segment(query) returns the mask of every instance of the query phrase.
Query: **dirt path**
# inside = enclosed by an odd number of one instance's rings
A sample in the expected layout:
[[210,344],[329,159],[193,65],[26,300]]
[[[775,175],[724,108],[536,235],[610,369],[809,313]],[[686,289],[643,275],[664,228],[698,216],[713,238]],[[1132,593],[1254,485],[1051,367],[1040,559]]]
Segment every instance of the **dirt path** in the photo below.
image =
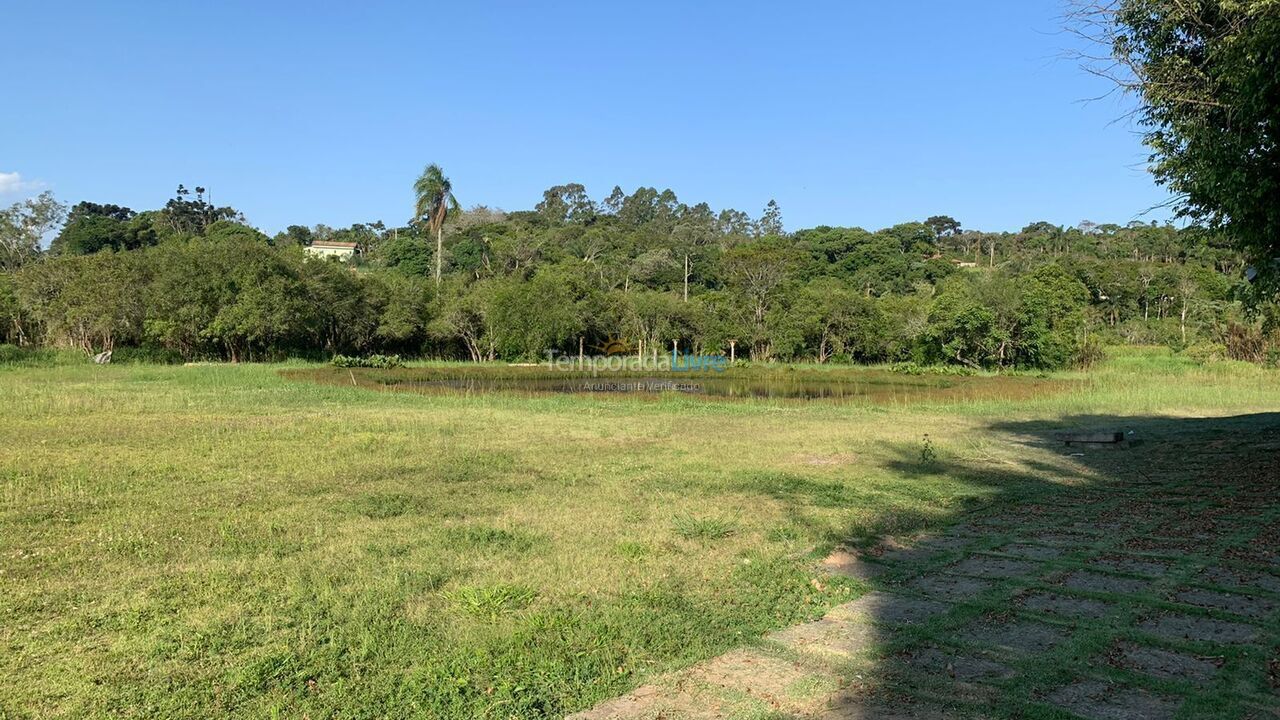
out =
[[1089,718],[1099,720],[1172,720],[1186,718],[1280,718],[1280,428],[1271,420],[1222,433],[1204,424],[1171,436],[1178,443],[1107,452],[1094,450],[1084,461],[1114,477],[1112,481],[1057,492],[1035,502],[965,517],[943,534],[837,553],[827,560],[831,570],[866,579],[876,589],[812,622],[773,633],[755,645],[720,656],[571,717],[580,720],[659,718],[790,718],[918,720],[941,718]]

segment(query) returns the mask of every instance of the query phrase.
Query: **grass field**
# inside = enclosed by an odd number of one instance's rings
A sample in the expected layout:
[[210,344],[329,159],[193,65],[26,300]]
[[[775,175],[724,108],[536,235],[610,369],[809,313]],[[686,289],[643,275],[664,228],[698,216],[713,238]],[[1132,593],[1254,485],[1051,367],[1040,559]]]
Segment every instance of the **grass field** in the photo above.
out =
[[1010,443],[997,424],[1083,416],[1214,416],[1280,408],[1280,372],[1238,364],[1195,365],[1159,351],[1127,352],[1034,398],[900,404],[493,395],[469,397],[386,392],[284,379],[277,365],[0,367],[0,705],[0,717],[552,717],[582,709],[661,674],[754,641],[764,632],[813,618],[864,591],[855,581],[817,580],[816,562],[838,543],[945,524],[964,508],[1018,498],[1032,484],[1081,482],[1056,454]]

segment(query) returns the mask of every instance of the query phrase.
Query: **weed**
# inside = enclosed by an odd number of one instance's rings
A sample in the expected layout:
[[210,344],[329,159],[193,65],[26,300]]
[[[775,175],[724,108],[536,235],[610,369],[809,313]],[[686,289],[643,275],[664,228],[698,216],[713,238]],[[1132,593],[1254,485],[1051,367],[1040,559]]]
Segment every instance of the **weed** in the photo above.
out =
[[920,450],[920,460],[923,465],[928,466],[933,466],[937,461],[937,453],[932,440],[927,433],[923,437]]
[[445,598],[463,612],[474,617],[495,621],[501,616],[523,609],[529,606],[538,595],[533,589],[521,585],[498,584],[487,586],[465,586],[441,593]]
[[734,534],[736,530],[734,523],[726,519],[711,517],[678,516],[673,519],[673,523],[676,534],[682,538],[689,540],[716,540],[728,537]]

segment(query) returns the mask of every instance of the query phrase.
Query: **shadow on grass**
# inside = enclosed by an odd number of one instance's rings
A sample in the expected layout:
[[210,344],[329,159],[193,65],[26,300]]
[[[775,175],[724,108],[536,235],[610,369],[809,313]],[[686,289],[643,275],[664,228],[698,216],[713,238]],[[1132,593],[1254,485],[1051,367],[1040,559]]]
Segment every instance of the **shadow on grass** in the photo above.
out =
[[[837,668],[845,687],[819,715],[832,718],[1073,717],[1143,718],[1240,717],[1280,712],[1274,676],[1280,641],[1280,412],[1216,418],[1076,416],[1041,422],[996,422],[985,429],[1026,447],[1030,457],[1017,464],[937,462],[932,470],[995,492],[981,508],[930,521],[933,533],[850,550],[836,569],[865,579],[875,589],[816,622],[774,633],[770,639],[801,668]],[[1055,430],[1114,430],[1124,433],[1124,444],[1066,444]],[[885,467],[907,478],[919,473],[922,462],[905,447]],[[801,716],[784,710],[778,717]]]

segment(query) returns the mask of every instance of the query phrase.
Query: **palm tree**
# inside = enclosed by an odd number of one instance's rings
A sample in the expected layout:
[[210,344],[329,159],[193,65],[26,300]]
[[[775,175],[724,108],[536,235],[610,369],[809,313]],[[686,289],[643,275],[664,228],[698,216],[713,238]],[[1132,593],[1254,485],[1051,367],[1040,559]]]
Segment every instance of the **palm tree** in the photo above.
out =
[[449,212],[459,210],[459,205],[453,194],[450,180],[444,176],[442,169],[436,164],[432,163],[427,166],[414,185],[416,200],[414,221],[426,220],[430,231],[435,233],[437,242],[435,258],[435,281],[438,287],[441,281],[442,261],[442,228]]

